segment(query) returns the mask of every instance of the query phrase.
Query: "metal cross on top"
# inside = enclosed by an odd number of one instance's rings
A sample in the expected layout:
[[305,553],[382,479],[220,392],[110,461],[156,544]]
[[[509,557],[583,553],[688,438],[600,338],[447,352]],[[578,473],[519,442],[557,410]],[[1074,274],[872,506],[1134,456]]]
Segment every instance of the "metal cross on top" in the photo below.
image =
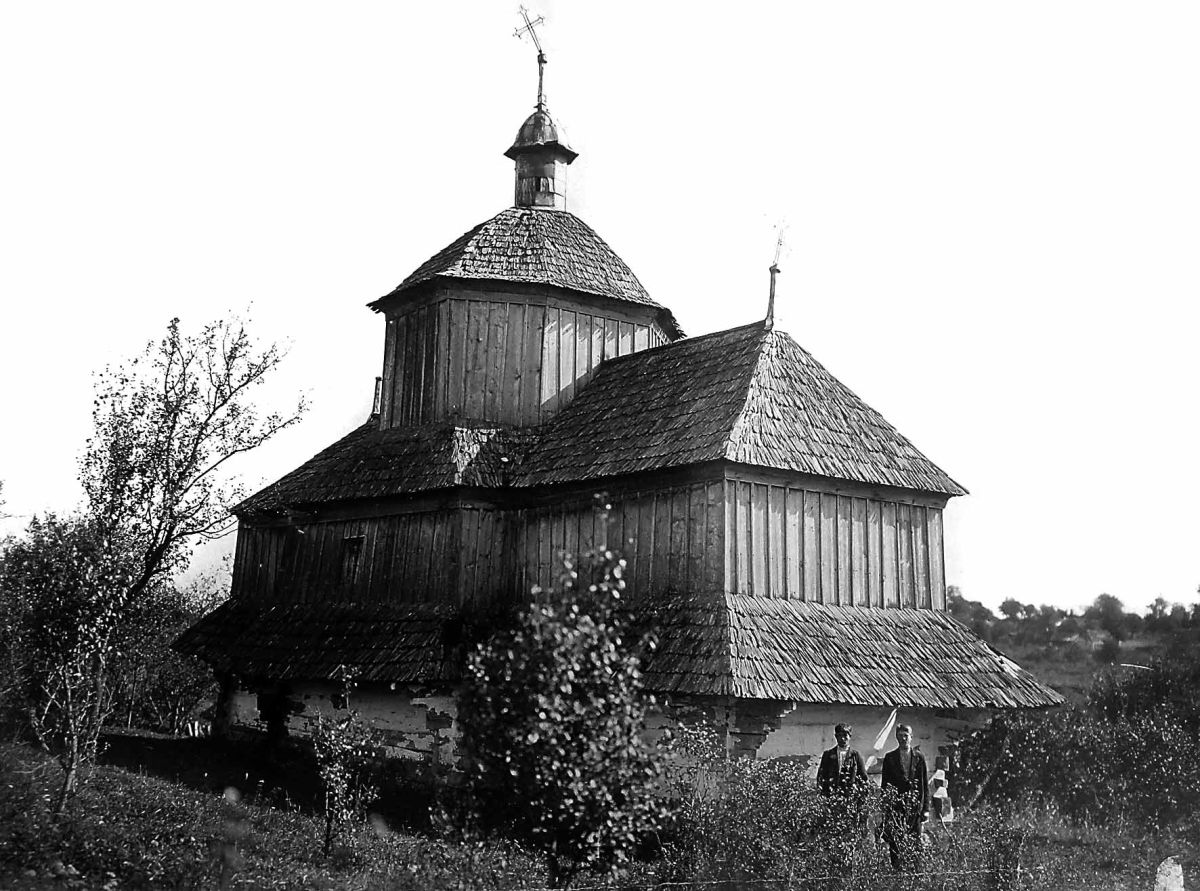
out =
[[544,24],[544,17],[540,15],[532,21],[527,10],[523,5],[518,8],[525,23],[523,27],[515,29],[514,34],[518,39],[522,38],[527,34],[533,41],[538,51],[538,62],[539,72],[537,106],[537,110],[544,110],[543,80],[546,57],[537,35],[536,26]]
[[776,277],[781,270],[778,265],[780,257],[784,244],[784,233],[786,226],[781,223],[778,230],[777,243],[773,262],[769,268],[770,278],[770,286],[768,307],[765,326],[769,329],[773,328],[775,311],[775,299]]

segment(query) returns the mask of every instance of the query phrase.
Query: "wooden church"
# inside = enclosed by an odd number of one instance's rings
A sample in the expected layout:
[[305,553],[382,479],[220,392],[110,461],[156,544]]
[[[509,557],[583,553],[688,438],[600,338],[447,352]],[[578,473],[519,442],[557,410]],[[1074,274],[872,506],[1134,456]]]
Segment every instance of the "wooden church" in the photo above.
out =
[[[760,757],[813,756],[829,745],[832,723],[847,720],[872,733],[897,707],[930,752],[1000,709],[1056,705],[1061,697],[953,620],[946,611],[942,508],[963,489],[769,319],[690,339],[607,244],[567,207],[567,168],[577,158],[545,107],[539,84],[539,102],[505,154],[515,162],[515,204],[454,240],[371,306],[386,322],[377,409],[363,425],[235,508],[239,520],[231,598],[183,635],[175,646],[208,661],[222,679],[221,720],[297,733],[337,696],[344,671],[358,678],[356,706],[396,754],[443,764],[456,759],[455,694],[469,630],[553,579],[558,554],[607,545],[626,557],[630,604],[655,614],[661,646],[646,670],[664,722],[707,719],[720,729],[730,751]],[[612,506],[608,523],[599,521],[592,498],[602,490]]]

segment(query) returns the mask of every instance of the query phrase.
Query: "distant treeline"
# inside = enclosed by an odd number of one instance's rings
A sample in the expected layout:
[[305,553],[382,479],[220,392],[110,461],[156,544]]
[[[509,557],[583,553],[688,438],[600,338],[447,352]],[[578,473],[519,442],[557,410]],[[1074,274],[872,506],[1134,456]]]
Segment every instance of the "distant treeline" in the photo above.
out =
[[987,641],[1026,644],[1048,644],[1071,643],[1116,649],[1121,642],[1143,635],[1170,636],[1200,628],[1200,601],[1189,605],[1171,603],[1159,596],[1143,614],[1126,610],[1121,600],[1111,594],[1101,594],[1082,612],[1045,605],[1024,604],[1013,597],[1000,603],[998,615],[978,601],[967,600],[956,585],[948,588],[949,613]]

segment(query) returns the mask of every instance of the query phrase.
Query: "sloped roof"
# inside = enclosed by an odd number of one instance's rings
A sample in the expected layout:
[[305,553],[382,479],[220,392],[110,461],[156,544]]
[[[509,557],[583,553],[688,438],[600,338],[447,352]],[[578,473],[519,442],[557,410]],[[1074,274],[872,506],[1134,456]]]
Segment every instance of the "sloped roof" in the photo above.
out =
[[516,476],[517,485],[551,484],[719,460],[952,495],[967,491],[948,476],[786,334],[758,323],[677,342],[604,362],[574,401],[546,425]]
[[1036,707],[1060,704],[1064,698],[980,639],[946,613],[931,609],[847,607],[728,594],[717,605],[681,604],[659,610],[660,644],[646,671],[648,685],[658,691],[848,705],[876,705],[945,708],[970,707]]
[[[1060,704],[1064,699],[944,613],[936,610],[845,607],[728,594],[710,602],[673,602],[649,613],[658,632],[659,646],[645,668],[648,689],[663,693],[726,696],[830,704],[945,708],[1036,707]],[[362,680],[389,682],[452,682],[460,678],[462,653],[449,609],[432,605],[388,609],[377,605],[275,604],[231,600],[195,624],[174,643],[176,649],[243,676],[304,680],[336,679],[344,666]]]
[[288,505],[314,504],[342,500],[383,497],[457,486],[498,486],[507,483],[513,461],[529,434],[514,428],[443,425],[379,430],[377,416],[319,453],[292,472],[235,506],[234,513],[281,509]]
[[448,608],[429,605],[393,609],[375,605],[303,604],[266,604],[229,600],[194,624],[173,643],[174,650],[201,658],[219,671],[231,671],[245,678],[259,677],[286,680],[338,680],[348,671],[361,681],[408,682],[452,681],[458,678],[461,653],[447,641]]
[[[683,334],[670,311],[653,300],[624,261],[586,223],[567,211],[544,208],[511,207],[467,232],[422,264],[386,297],[391,296],[438,277],[495,280],[554,286],[647,306],[659,311],[660,322],[673,337]],[[376,309],[385,297],[371,304]]]

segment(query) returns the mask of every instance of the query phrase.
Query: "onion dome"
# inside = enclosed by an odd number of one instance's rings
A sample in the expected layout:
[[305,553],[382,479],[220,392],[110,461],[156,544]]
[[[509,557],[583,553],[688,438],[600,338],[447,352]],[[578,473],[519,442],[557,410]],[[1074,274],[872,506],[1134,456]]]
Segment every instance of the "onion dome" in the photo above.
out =
[[554,122],[543,103],[539,102],[536,110],[523,123],[512,146],[504,153],[515,162],[514,205],[518,207],[535,207],[562,210],[566,210],[566,190],[567,168],[579,155],[567,145],[565,134]]
[[565,157],[566,163],[570,163],[579,155],[567,145],[566,135],[554,122],[547,110],[540,107],[522,123],[512,146],[505,152],[506,156],[515,161],[523,154],[529,151],[538,151],[550,148],[559,150]]

